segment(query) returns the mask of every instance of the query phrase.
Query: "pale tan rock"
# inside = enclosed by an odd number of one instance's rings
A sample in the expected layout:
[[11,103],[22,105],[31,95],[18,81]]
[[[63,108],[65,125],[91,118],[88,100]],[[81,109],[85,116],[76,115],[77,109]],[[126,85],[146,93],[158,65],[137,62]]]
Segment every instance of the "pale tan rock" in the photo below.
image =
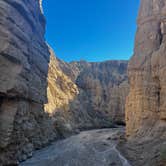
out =
[[62,61],[55,57],[53,51],[49,50],[51,54],[50,59],[48,75],[48,84],[47,91],[48,101],[45,105],[45,111],[49,113],[49,115],[53,117],[55,128],[59,131],[60,135],[65,136],[68,132],[72,132],[71,133],[77,129],[86,129],[106,127],[110,127],[115,123],[119,123],[124,124],[125,104],[126,98],[128,91],[127,67],[128,61],[109,61],[98,63],[89,63],[85,61],[73,62],[69,64]]
[[128,71],[130,86],[130,90],[129,95],[127,99],[126,106],[126,133],[128,141],[122,149],[123,153],[130,159],[132,165],[137,166],[150,166],[165,166],[165,162],[164,158],[166,147],[166,79],[166,48],[165,23],[166,17],[165,13],[166,5],[166,0],[141,0],[141,5],[138,20],[138,27],[135,42],[134,56],[131,59],[129,63]]
[[[127,134],[128,136],[139,135],[162,135],[166,137],[166,102],[165,100],[166,96],[166,57],[165,53],[166,49],[165,26],[165,21],[166,17],[163,13],[166,5],[164,0],[154,0],[156,1],[148,0],[142,0],[138,21],[138,28],[136,36],[134,56],[132,58],[129,64],[128,71],[129,69],[130,91],[126,105],[126,112]],[[165,131],[161,133],[160,124],[165,123],[162,127]]]
[[128,94],[129,87],[128,86],[127,69],[128,61],[109,61],[97,63],[91,63],[84,61],[74,62],[70,63],[71,69],[75,71],[75,82],[78,87],[79,91],[79,95],[77,97],[75,101],[71,102],[70,110],[73,112],[73,117],[75,117],[77,126],[81,129],[82,128],[110,127],[114,123],[119,123],[124,124],[125,105],[126,97]]
[[50,59],[48,72],[48,76],[47,78],[48,82],[47,91],[47,98],[48,102],[45,105],[45,111],[49,113],[50,115],[53,114],[58,111],[64,111],[69,110],[69,103],[75,99],[79,92],[77,87],[75,83],[63,72],[59,66],[62,62],[56,59],[54,52],[50,48]]

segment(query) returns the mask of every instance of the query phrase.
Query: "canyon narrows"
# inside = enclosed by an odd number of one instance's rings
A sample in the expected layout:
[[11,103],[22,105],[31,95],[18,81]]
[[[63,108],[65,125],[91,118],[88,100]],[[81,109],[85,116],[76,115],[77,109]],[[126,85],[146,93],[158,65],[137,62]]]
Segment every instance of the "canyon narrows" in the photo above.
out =
[[41,1],[37,0],[25,0],[21,1],[17,0],[1,0],[0,3],[0,68],[1,72],[0,77],[0,165],[18,164],[19,161],[25,160],[33,155],[33,151],[42,148],[49,144],[54,140],[66,137],[72,134],[77,133],[81,130],[97,128],[110,127],[117,123],[124,124],[124,114],[125,98],[128,94],[127,67],[128,61],[109,61],[101,63],[76,62],[70,63],[66,63],[55,57],[54,53],[44,40],[45,26],[45,19],[41,7]]
[[[91,165],[126,166],[130,165],[137,166],[165,166],[166,160],[166,58],[165,52],[166,46],[165,36],[166,32],[166,4],[165,0],[141,0],[141,5],[138,20],[138,28],[136,36],[134,54],[130,61],[121,61],[89,62],[84,61],[67,63],[57,58],[52,50],[45,41],[44,37],[45,31],[45,20],[42,9],[41,0],[0,0],[0,100],[0,166],[11,165],[18,165],[20,161],[25,161],[25,165],[38,164],[42,164],[37,160],[41,160],[43,165],[51,164],[56,166],[68,164],[70,166],[77,165]],[[116,127],[117,124],[126,125],[126,138],[124,138],[124,128],[106,129],[101,128]],[[92,129],[98,129],[100,130],[89,131],[79,132],[83,130],[89,130]],[[69,138],[72,134],[79,134]],[[75,156],[77,156],[76,160],[72,161]],[[57,140],[62,138],[67,138],[64,140]],[[70,153],[74,152],[74,156]],[[47,146],[52,143],[53,145]]]

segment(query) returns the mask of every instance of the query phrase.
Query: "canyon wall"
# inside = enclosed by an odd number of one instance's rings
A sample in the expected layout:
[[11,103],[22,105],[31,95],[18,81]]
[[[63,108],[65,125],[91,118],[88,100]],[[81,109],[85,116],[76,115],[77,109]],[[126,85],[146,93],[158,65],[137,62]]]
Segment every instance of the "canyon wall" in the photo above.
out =
[[[95,62],[91,63],[83,61],[80,62],[74,62],[70,64],[76,73],[77,77],[76,76],[75,82],[78,87],[80,92],[77,98],[77,104],[79,108],[75,107],[72,109],[75,113],[73,114],[76,115],[81,119],[77,118],[78,123],[79,128],[101,127],[108,127],[114,123],[125,124],[124,116],[125,112],[125,105],[126,97],[128,94],[129,87],[128,86],[127,69],[128,61],[108,61],[96,63]],[[86,120],[85,122],[81,122],[82,119]],[[81,118],[83,116],[85,118]]]
[[126,133],[128,141],[124,146],[124,148],[121,144],[120,148],[125,156],[130,160],[132,165],[139,166],[150,166],[165,166],[166,160],[166,92],[166,0],[141,0],[141,4],[138,19],[138,26],[135,40],[135,44],[134,55],[131,59],[128,66],[128,72],[130,88],[129,96],[127,97],[126,108]]
[[[44,108],[45,108],[45,112],[47,112],[51,118],[53,125],[57,132],[59,137],[66,137],[76,132],[77,127],[74,123],[73,118],[73,116],[70,110],[70,103],[74,101],[79,93],[78,87],[72,79],[74,74],[72,70],[70,69],[69,64],[62,61],[57,58],[54,53],[50,48],[50,61],[49,65],[47,81],[48,81],[47,92],[47,103],[45,103]],[[69,77],[62,69],[62,65],[64,69],[70,73]]]
[[129,63],[128,72],[129,76],[130,88],[130,93],[127,100],[126,109],[127,136],[135,136],[133,135],[141,136],[157,136],[166,137],[166,80],[166,16],[166,4],[165,0],[142,0],[138,20],[138,27],[136,36],[135,43],[134,55]]
[[95,128],[110,127],[116,123],[121,124],[125,124],[125,106],[126,96],[128,95],[129,85],[128,87],[127,69],[128,61],[109,61],[97,63],[92,63],[84,61],[68,63],[63,62],[54,56],[53,52],[52,52],[48,75],[48,86],[47,90],[48,102],[45,106],[47,112],[52,115],[53,122],[59,132],[64,137],[68,136],[73,131],[89,129]]
[[44,112],[44,103],[47,103],[47,77],[50,58],[49,51],[44,39],[45,27],[45,18],[44,18],[39,4],[39,0],[1,0],[0,3],[0,69],[0,77],[0,165],[11,164],[17,163],[17,160],[24,160],[32,155],[32,151],[47,144],[56,137],[56,133],[53,127],[52,122],[47,113]]
[[[0,42],[0,119],[0,165],[11,164],[17,164],[18,161],[24,160],[31,156],[34,150],[41,148],[57,138],[61,137],[61,133],[65,134],[72,133],[74,129],[71,126],[70,114],[67,112],[70,100],[74,100],[74,98],[78,93],[77,85],[63,72],[59,66],[62,62],[56,58],[53,52],[45,42],[44,36],[45,30],[45,19],[42,12],[40,0],[19,1],[17,0],[0,0],[0,33],[1,37]],[[52,116],[55,111],[63,112],[63,114],[56,116]]]

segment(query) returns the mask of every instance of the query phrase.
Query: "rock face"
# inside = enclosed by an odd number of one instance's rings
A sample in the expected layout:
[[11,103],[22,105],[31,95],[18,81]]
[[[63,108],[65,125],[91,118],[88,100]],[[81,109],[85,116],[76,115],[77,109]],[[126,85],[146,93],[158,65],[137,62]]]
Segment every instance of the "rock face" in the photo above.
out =
[[48,101],[45,105],[45,109],[53,118],[53,123],[56,128],[61,136],[65,137],[69,134],[78,129],[81,130],[86,129],[106,127],[110,127],[113,123],[117,123],[124,124],[125,111],[124,110],[125,104],[125,100],[128,93],[127,65],[129,63],[126,61],[109,61],[98,63],[90,63],[83,61],[78,62],[66,63],[62,61],[55,57],[53,51],[51,51],[50,61],[48,75],[48,86],[47,91]]
[[[47,81],[48,81],[47,92],[47,103],[45,103],[44,108],[45,108],[45,112],[47,112],[51,118],[53,125],[57,132],[59,136],[64,137],[66,137],[70,135],[74,132],[75,132],[77,127],[75,126],[73,121],[73,117],[70,110],[70,103],[73,102],[79,93],[78,87],[77,86],[73,80],[72,82],[73,73],[72,75],[72,70],[70,69],[68,64],[62,61],[55,57],[54,51],[50,49],[50,60],[48,72],[48,76]],[[70,72],[71,79],[62,69],[62,65],[64,70],[65,69],[67,70],[66,71]]]
[[124,124],[125,111],[124,110],[126,97],[128,94],[129,86],[128,88],[127,69],[128,61],[109,61],[98,63],[91,63],[83,61],[78,62],[66,63],[60,60],[54,56],[53,51],[51,51],[50,63],[49,67],[48,78],[48,86],[47,90],[48,102],[45,106],[45,110],[53,117],[53,123],[58,132],[61,136],[65,137],[78,129],[81,130],[95,128],[110,127],[113,123],[117,123]]
[[126,106],[126,115],[127,131],[127,135],[132,136],[136,134],[144,136],[150,134],[154,136],[155,134],[166,137],[166,81],[166,53],[165,55],[166,47],[166,10],[166,4],[165,0],[142,0],[138,21],[138,28],[136,36],[134,55],[131,60],[129,64],[128,70],[130,83],[130,94],[129,94]]
[[[80,92],[77,98],[77,103],[78,107],[71,108],[75,111],[74,115],[81,117],[85,117],[83,118],[76,118],[78,122],[78,126],[81,128],[97,127],[108,127],[110,124],[115,122],[120,123],[125,123],[124,116],[125,112],[124,109],[126,97],[128,95],[128,91],[129,87],[128,86],[127,69],[128,61],[109,61],[98,63],[90,63],[83,61],[79,62],[74,62],[70,64],[75,71],[80,71],[75,74],[77,76],[75,80]],[[81,120],[83,119],[86,121],[84,122]]]
[[23,160],[32,155],[32,151],[37,148],[40,148],[56,137],[56,134],[53,127],[52,122],[48,115],[44,111],[44,105],[47,101],[47,82],[48,66],[50,59],[48,48],[44,41],[45,21],[40,9],[39,0],[28,0],[30,1],[22,0],[23,1],[15,0],[0,0],[0,37],[1,35],[0,44],[0,96],[0,165],[13,163],[16,163],[18,159]]
[[138,20],[138,27],[135,42],[135,46],[134,55],[129,63],[128,70],[129,79],[130,85],[130,90],[126,105],[126,133],[128,137],[128,142],[124,148],[123,147],[124,152],[132,162],[132,165],[139,166],[145,165],[146,166],[152,165],[155,166],[161,165],[165,165],[166,147],[166,79],[166,12],[166,0],[141,0],[141,5]]
[[61,111],[65,111],[69,109],[69,102],[74,100],[75,96],[79,93],[78,89],[76,85],[71,79],[71,78],[66,75],[60,67],[61,64],[64,63],[56,58],[54,53],[53,50],[50,50],[50,61],[49,65],[48,76],[47,81],[48,79],[47,94],[48,101],[45,105],[45,111],[49,113],[50,114],[54,114],[54,112]]

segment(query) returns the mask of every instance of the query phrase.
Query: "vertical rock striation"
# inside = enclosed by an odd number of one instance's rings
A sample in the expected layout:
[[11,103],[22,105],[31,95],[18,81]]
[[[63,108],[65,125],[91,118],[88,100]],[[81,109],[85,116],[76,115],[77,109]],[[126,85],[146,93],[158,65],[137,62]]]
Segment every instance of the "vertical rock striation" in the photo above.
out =
[[73,102],[70,102],[70,110],[73,114],[74,119],[77,125],[81,129],[109,127],[114,123],[118,123],[125,124],[124,116],[125,118],[125,103],[129,88],[128,85],[127,69],[128,61],[108,61],[96,63],[92,62],[92,63],[84,61],[78,62],[73,62],[68,65],[71,70],[66,70],[66,66],[64,67],[60,66],[65,73],[70,76],[77,86],[79,90],[79,93]]
[[[70,103],[73,102],[79,93],[78,87],[72,79],[74,75],[70,71],[73,71],[68,67],[70,66],[66,63],[60,60],[55,56],[54,52],[50,48],[50,61],[49,65],[47,81],[48,81],[47,92],[47,99],[48,99],[44,106],[45,108],[45,112],[47,112],[51,118],[53,125],[57,132],[58,136],[65,137],[69,136],[70,135],[75,132],[76,128],[76,127],[73,123],[73,119],[70,110]],[[64,70],[65,69],[69,72],[70,72],[70,76],[68,76],[62,69],[62,65]]]
[[0,69],[0,77],[0,164],[12,164],[16,163],[18,159],[23,160],[32,155],[33,149],[39,148],[45,145],[56,137],[50,118],[44,111],[44,105],[47,101],[47,83],[48,65],[50,60],[48,48],[44,40],[45,24],[45,20],[40,8],[39,0],[1,0],[0,3]]
[[165,0],[142,0],[138,20],[138,28],[135,41],[135,46],[134,55],[129,63],[128,71],[130,83],[130,94],[129,94],[126,106],[126,112],[127,134],[129,136],[134,136],[132,135],[143,136],[160,136],[166,137],[166,80],[166,23],[166,4]]
[[128,137],[128,141],[123,148],[124,153],[135,166],[150,166],[165,166],[166,138],[166,70],[166,0],[141,0],[141,5],[138,20],[138,27],[135,42],[134,56],[131,59],[129,63],[128,70],[130,89],[129,95],[127,99],[126,106],[126,133]]
[[[71,78],[64,73],[60,66],[63,62],[59,60],[56,58],[54,53],[53,50],[50,49],[50,61],[49,65],[48,76],[47,81],[48,79],[47,94],[48,101],[45,105],[45,111],[49,113],[50,115],[53,114],[59,110],[60,111],[64,110],[64,111],[69,109],[69,105],[70,101],[73,101],[78,94],[78,89],[76,85],[71,79]],[[70,69],[68,68],[67,70],[69,71]]]
[[54,51],[50,50],[51,53],[50,60],[48,76],[48,84],[47,91],[48,101],[45,105],[45,109],[53,118],[53,123],[56,129],[61,136],[65,137],[78,129],[82,130],[87,129],[107,127],[111,127],[114,123],[125,124],[125,107],[125,101],[128,94],[129,87],[128,86],[127,69],[128,61],[109,61],[97,63],[90,63],[85,61],[66,63],[62,61],[55,57],[53,52]]

